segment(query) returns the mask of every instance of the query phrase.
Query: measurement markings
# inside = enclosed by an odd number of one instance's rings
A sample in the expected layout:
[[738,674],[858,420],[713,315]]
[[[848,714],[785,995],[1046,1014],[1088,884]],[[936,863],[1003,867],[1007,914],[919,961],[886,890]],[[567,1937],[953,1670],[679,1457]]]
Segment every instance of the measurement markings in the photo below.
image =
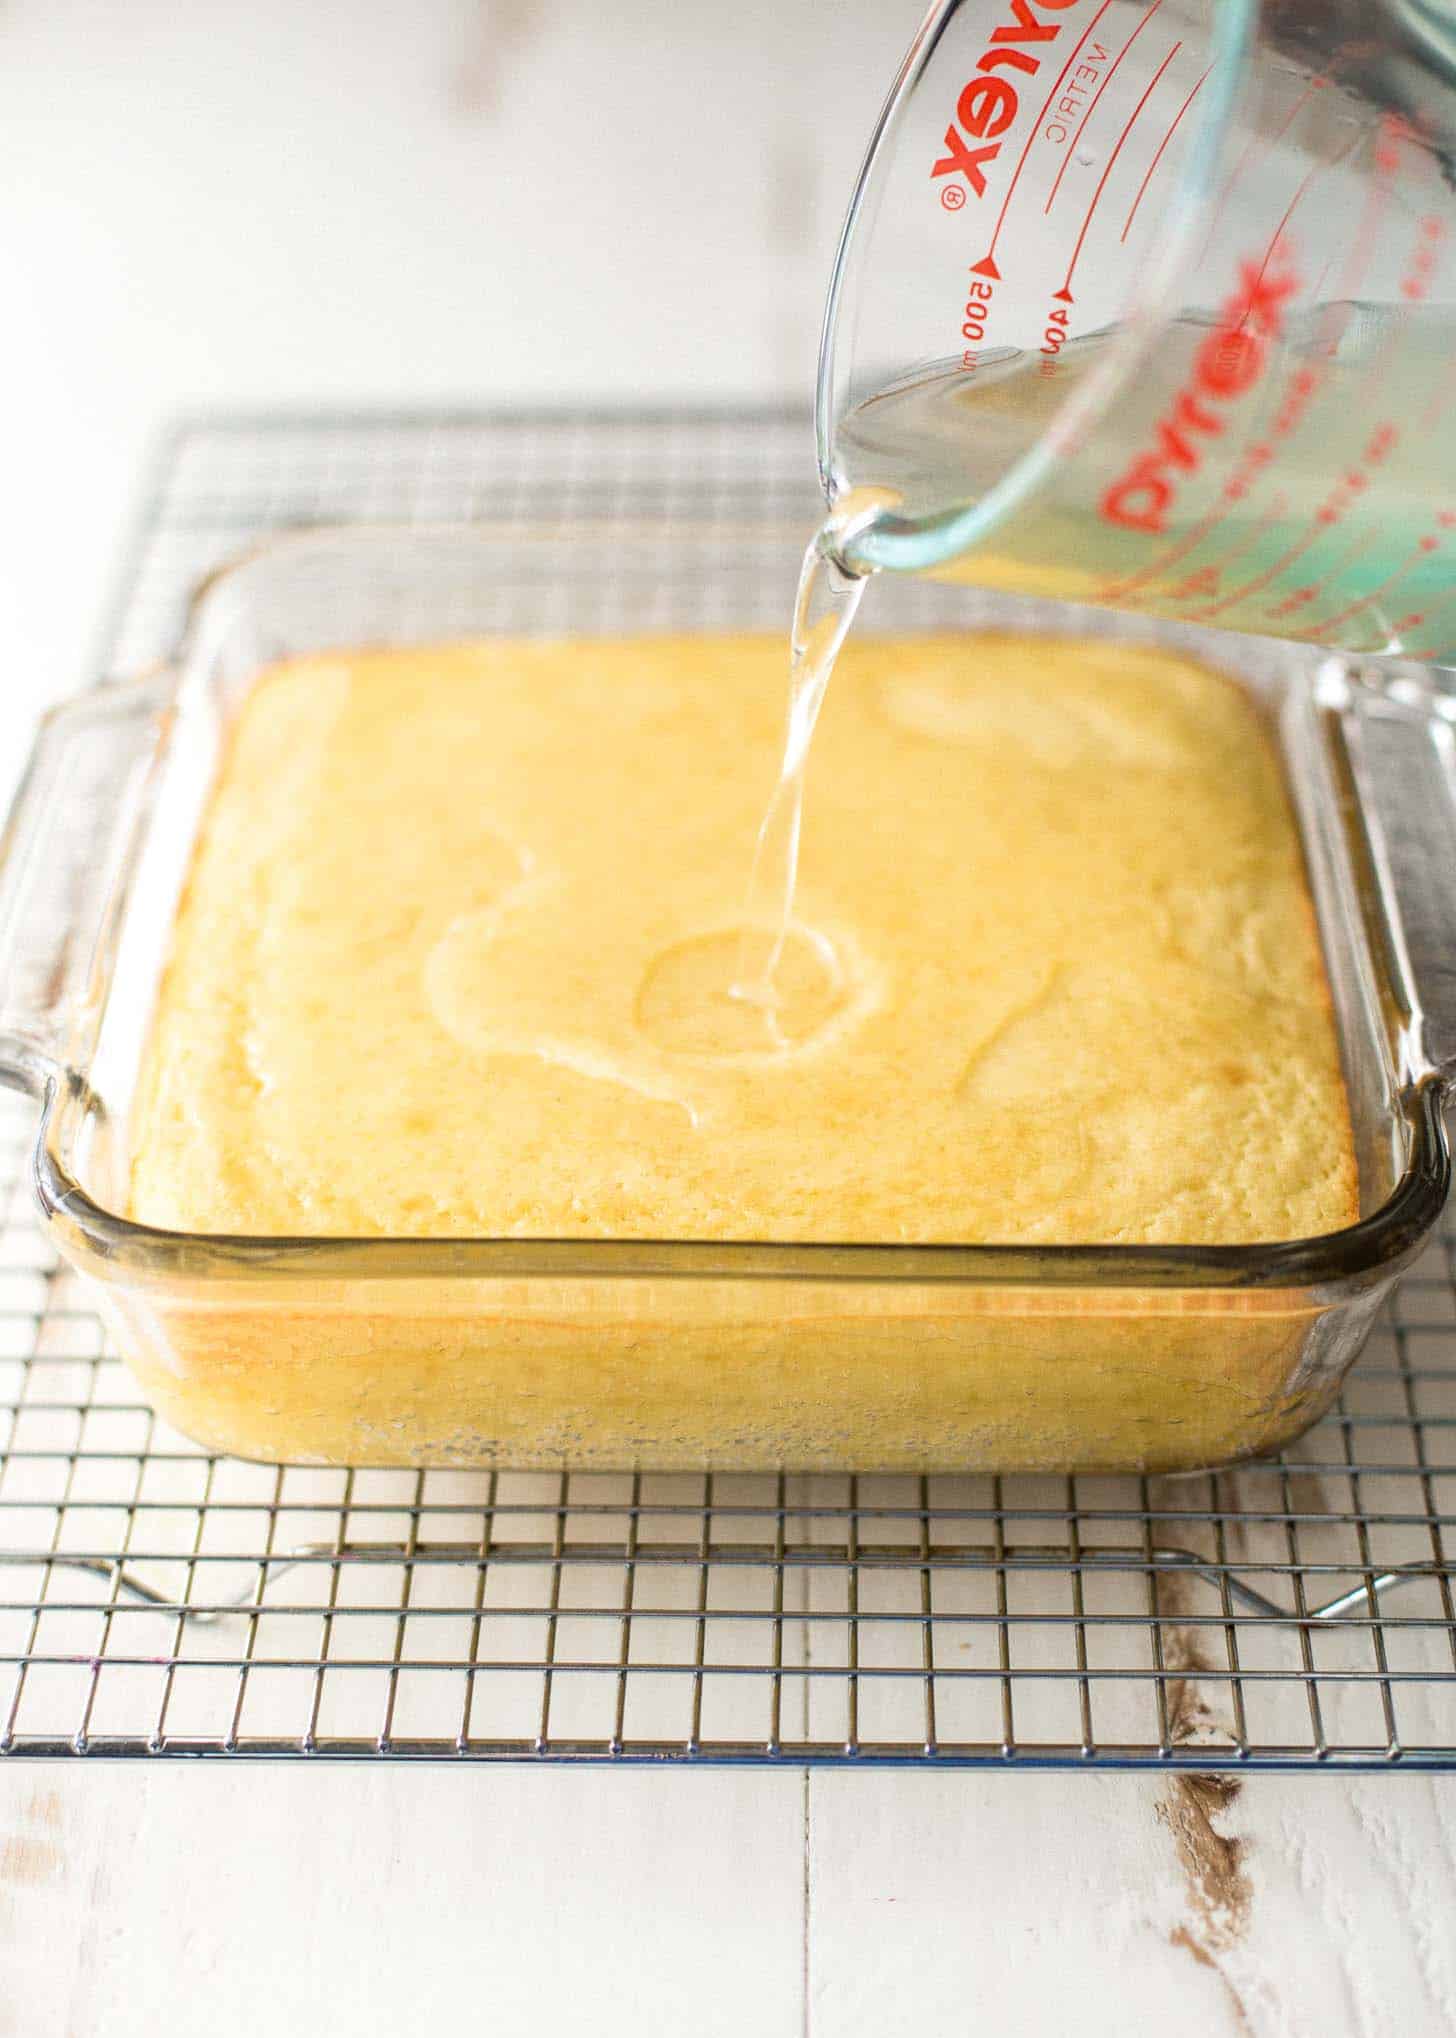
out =
[[1182,45],[1181,40],[1172,46],[1154,74],[1123,128],[1109,156],[1077,238],[1062,288],[1053,295],[1066,305],[1072,303],[1071,284],[1091,222],[1123,146],[1158,84]]
[[1314,181],[1329,165],[1316,163],[1305,173],[1279,222],[1270,238],[1262,256],[1257,274],[1257,279],[1261,284],[1272,259],[1283,244],[1284,253],[1288,254],[1288,244],[1285,240],[1286,229],[1297,207],[1302,201]]
[[1101,599],[1117,606],[1150,582],[1160,580],[1170,568],[1189,556],[1230,515],[1235,498],[1226,486],[1211,508],[1177,544],[1133,574],[1109,584],[1103,589]]
[[1210,508],[1180,541],[1135,573],[1109,585],[1102,597],[1115,605],[1147,583],[1164,578],[1169,568],[1186,558],[1227,521],[1238,504],[1244,502],[1262,469],[1273,461],[1275,444],[1295,431],[1321,381],[1319,373],[1303,364],[1291,377],[1268,437],[1256,440],[1245,453]]
[[1401,286],[1403,297],[1410,303],[1421,303],[1429,295],[1431,286],[1440,269],[1439,247],[1446,234],[1445,221],[1437,214],[1427,214],[1419,222],[1417,243]]
[[1043,209],[1045,213],[1049,213],[1069,164],[1073,159],[1084,132],[1103,95],[1122,62],[1143,30],[1160,9],[1163,0],[1153,0],[1153,4],[1141,18],[1124,45],[1112,62],[1089,106],[1066,153]]
[[1054,83],[1039,113],[1015,166],[994,227],[986,256],[972,267],[971,272],[997,282],[1001,273],[995,261],[995,251],[1015,189],[1033,147],[1042,134],[1043,125],[1056,97],[1092,32],[1111,4],[1111,0],[1103,0]]
[[[1396,620],[1393,627],[1396,632],[1429,628],[1435,619],[1444,615],[1456,605],[1456,589],[1452,589],[1430,608],[1423,611],[1414,611]],[[1405,654],[1431,658],[1444,658],[1450,647],[1448,638],[1437,645],[1421,647],[1411,644],[1403,647]]]
[[1362,138],[1358,133],[1331,160],[1314,162],[1303,176],[1270,239],[1259,270],[1260,281],[1280,246],[1293,215],[1315,181],[1331,169],[1339,167],[1358,145]]
[[1205,255],[1211,245],[1230,196],[1262,143],[1270,151],[1281,141],[1311,96],[1330,82],[1324,74],[1317,74],[1309,80],[1278,130],[1266,140],[1258,132],[1252,136],[1218,199],[1203,250]]
[[1205,622],[1270,587],[1333,526],[1344,521],[1350,510],[1372,485],[1370,469],[1382,465],[1399,438],[1399,429],[1387,421],[1377,425],[1364,449],[1361,463],[1347,470],[1314,514],[1308,526],[1279,559],[1254,580],[1232,591],[1190,620]]
[[1199,611],[1196,616],[1188,619],[1203,623],[1245,601],[1270,586],[1321,537],[1327,526],[1317,513],[1316,519],[1272,565],[1253,580],[1230,591],[1214,604]]
[[1211,64],[1202,74],[1191,89],[1166,131],[1152,159],[1136,194],[1120,236],[1120,242],[1125,242],[1148,186],[1175,132],[1212,70]]
[[[1266,441],[1257,441],[1237,467],[1211,509],[1182,539],[1144,567],[1105,588],[1103,598],[1116,604],[1150,582],[1160,581],[1171,567],[1189,556],[1233,513],[1234,507],[1245,499],[1276,447],[1293,435],[1329,376],[1335,343],[1331,341],[1320,366],[1301,363],[1291,375]],[[1387,115],[1377,132],[1375,163],[1381,174],[1374,180],[1336,296],[1351,297],[1365,273],[1374,252],[1378,226],[1392,194],[1394,169],[1399,166],[1398,144],[1409,137],[1405,124]],[[1319,300],[1330,263],[1313,297]],[[1284,125],[1289,126],[1298,110],[1297,104]]]
[[1377,129],[1373,160],[1377,174],[1372,180],[1361,223],[1353,245],[1349,269],[1344,272],[1336,296],[1343,298],[1351,297],[1364,277],[1375,250],[1377,226],[1392,194],[1394,174],[1399,165],[1398,143],[1403,134],[1402,125],[1386,115]]
[[[1381,467],[1402,438],[1400,426],[1386,419],[1375,428],[1364,450],[1361,463],[1347,471],[1315,513],[1311,525],[1266,573],[1201,611],[1192,619],[1205,624],[1273,584],[1329,530],[1344,520],[1355,503],[1372,485],[1371,469]],[[1425,296],[1438,266],[1437,248],[1444,235],[1444,223],[1433,213],[1421,219],[1402,285],[1402,294],[1415,303]],[[1376,150],[1382,170],[1391,175],[1398,159],[1397,145],[1403,134],[1399,128],[1386,132]],[[1399,343],[1394,329],[1365,368],[1365,379],[1370,382],[1386,355]],[[1349,618],[1345,612],[1318,625],[1322,632]],[[1317,388],[1328,375],[1328,367],[1311,371]],[[1296,590],[1291,598],[1298,607],[1306,606],[1304,590]],[[1408,618],[1406,627],[1416,627]]]
[[[1149,574],[1139,576],[1139,589],[1129,594],[1124,587],[1113,589],[1102,597],[1124,607],[1151,608],[1170,600],[1183,601],[1194,595],[1217,596],[1222,576],[1258,542],[1287,507],[1284,496],[1279,495],[1252,531],[1235,530],[1232,544],[1223,553],[1217,553],[1201,567],[1175,584]],[[1190,551],[1217,525],[1227,521],[1227,509],[1222,505],[1204,519],[1185,547]]]
[[[1323,620],[1317,626],[1321,634],[1341,626],[1371,606],[1421,564],[1439,550],[1443,542],[1441,534],[1427,532],[1418,542],[1412,553],[1383,581],[1334,615]],[[1448,511],[1442,512],[1438,520],[1447,528],[1456,523],[1456,515]]]
[[[1286,514],[1289,501],[1282,491],[1277,493],[1256,522],[1246,531],[1235,536],[1235,541],[1223,554],[1217,554],[1194,573],[1167,591],[1175,598],[1182,599],[1198,594],[1218,596],[1223,576],[1257,547]],[[1149,592],[1148,600],[1159,599],[1161,591],[1156,587]]]
[[[1295,211],[1316,178],[1332,165],[1317,162],[1305,173],[1268,243],[1259,265],[1253,288],[1257,293],[1277,253],[1288,252],[1286,230]],[[1238,487],[1231,482],[1224,491],[1224,500],[1231,503],[1242,499],[1259,469],[1271,463],[1273,457],[1272,433],[1269,438],[1257,440],[1245,457],[1246,470]],[[1200,614],[1198,620],[1205,621],[1222,612],[1242,597],[1237,589]],[[1256,592],[1270,582],[1262,578],[1243,592]],[[1281,436],[1288,436],[1290,425]],[[1320,379],[1316,370],[1316,387]],[[1300,415],[1307,405],[1300,406]],[[1309,549],[1307,541],[1302,549]]]
[[1278,602],[1262,609],[1259,614],[1274,620],[1280,620],[1312,604],[1324,595],[1333,581],[1346,571],[1372,541],[1373,534],[1369,526],[1361,525],[1356,531],[1352,540],[1316,580],[1293,590]]

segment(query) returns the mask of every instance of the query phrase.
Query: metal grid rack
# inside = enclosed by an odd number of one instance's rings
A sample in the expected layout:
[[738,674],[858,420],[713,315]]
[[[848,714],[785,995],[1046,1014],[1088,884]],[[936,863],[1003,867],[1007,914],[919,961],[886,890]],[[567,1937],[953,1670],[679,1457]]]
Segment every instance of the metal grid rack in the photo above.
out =
[[[1196,1479],[813,1477],[327,1471],[213,1458],[169,1429],[143,1404],[77,1282],[52,1262],[30,1215],[28,1109],[3,1101],[0,1125],[0,1755],[193,1755],[720,1762],[1456,1768],[1456,1607],[1445,1539],[1456,1527],[1456,1237],[1450,1228],[1406,1279],[1335,1413],[1283,1460]],[[124,674],[167,652],[194,581],[268,527],[318,521],[643,514],[671,510],[810,519],[815,504],[804,419],[682,416],[623,420],[438,418],[206,423],[180,433],[162,467],[104,662]]]

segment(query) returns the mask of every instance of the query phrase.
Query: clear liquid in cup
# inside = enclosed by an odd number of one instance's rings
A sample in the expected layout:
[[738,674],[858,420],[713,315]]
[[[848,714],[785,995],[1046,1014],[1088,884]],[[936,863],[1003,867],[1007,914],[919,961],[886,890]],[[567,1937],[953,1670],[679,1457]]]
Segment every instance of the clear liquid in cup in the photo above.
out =
[[[1019,505],[1003,513],[978,544],[934,570],[943,577],[1257,634],[1300,638],[1352,653],[1456,661],[1456,317],[1434,308],[1406,312],[1351,303],[1325,306],[1285,328],[1277,359],[1266,362],[1259,383],[1220,402],[1209,392],[1179,440],[1167,430],[1217,351],[1222,328],[1215,317],[1178,319],[1162,335],[1156,357]],[[839,455],[848,473],[870,477],[926,519],[991,487],[1054,422],[1115,342],[1110,334],[1071,343],[1049,369],[1044,358],[1021,351],[983,364],[973,379],[949,365],[862,404],[842,423]]]
[[858,568],[922,572],[1371,655],[1456,659],[1456,190],[1456,16],[1451,7],[1320,0],[941,0],[925,19],[870,144],[831,283],[817,398],[820,465],[829,500],[871,485],[899,495],[895,512],[857,530],[845,558]]

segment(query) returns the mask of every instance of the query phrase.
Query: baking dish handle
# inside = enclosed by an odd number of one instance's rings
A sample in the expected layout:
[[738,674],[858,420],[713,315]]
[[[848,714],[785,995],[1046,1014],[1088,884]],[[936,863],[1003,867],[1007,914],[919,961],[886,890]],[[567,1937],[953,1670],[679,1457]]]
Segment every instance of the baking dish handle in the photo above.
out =
[[0,841],[0,1082],[32,1092],[42,1092],[62,1062],[69,1032],[82,1010],[97,953],[107,934],[108,906],[138,838],[138,820],[169,719],[174,677],[164,672],[137,682],[95,689],[55,708],[43,720]]
[[1392,671],[1351,674],[1346,703],[1346,739],[1371,849],[1403,953],[1399,958],[1411,995],[1412,1047],[1417,1069],[1436,1076],[1448,1089],[1456,1078],[1456,699],[1435,672],[1402,666]]

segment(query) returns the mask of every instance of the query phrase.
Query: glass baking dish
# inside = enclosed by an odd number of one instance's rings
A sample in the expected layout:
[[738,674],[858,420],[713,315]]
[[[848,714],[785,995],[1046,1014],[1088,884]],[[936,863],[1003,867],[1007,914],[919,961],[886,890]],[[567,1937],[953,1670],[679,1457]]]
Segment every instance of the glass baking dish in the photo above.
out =
[[1232,675],[1255,698],[1279,747],[1301,836],[1340,1037],[1361,1178],[1359,1222],[1328,1237],[1232,1247],[1015,1247],[203,1236],[159,1232],[126,1217],[131,1103],[179,897],[230,721],[260,668],[302,649],[507,633],[551,635],[781,627],[802,534],[776,526],[592,526],[321,531],[284,540],[217,575],[197,596],[175,669],[75,699],[45,722],[0,850],[0,1060],[5,1078],[43,1099],[33,1175],[44,1221],[59,1251],[92,1282],[122,1350],[162,1413],[211,1449],[267,1459],[378,1465],[987,1470],[1198,1469],[1278,1448],[1315,1421],[1335,1394],[1396,1274],[1432,1232],[1448,1189],[1449,1153],[1440,1107],[1456,1048],[1456,813],[1451,798],[1449,702],[1436,679],[1415,669],[1360,670],[1261,641],[1214,638],[955,588],[885,580],[864,606],[867,631],[979,626],[1181,643]]

